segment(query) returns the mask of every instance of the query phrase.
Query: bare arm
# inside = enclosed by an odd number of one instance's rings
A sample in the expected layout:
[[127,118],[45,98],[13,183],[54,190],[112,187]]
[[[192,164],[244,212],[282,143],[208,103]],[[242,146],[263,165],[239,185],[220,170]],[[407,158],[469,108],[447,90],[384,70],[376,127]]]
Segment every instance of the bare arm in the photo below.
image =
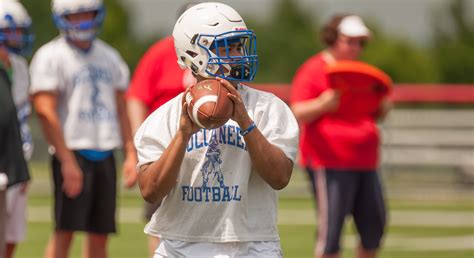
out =
[[[254,128],[251,132],[244,136],[247,147],[253,166],[257,172],[273,189],[280,190],[287,186],[290,180],[293,168],[293,163],[284,153],[281,149],[270,143],[261,133],[258,128]],[[252,121],[248,115],[239,93],[235,89],[227,80],[218,79],[231,92],[229,96],[234,101],[234,113],[232,119],[237,122],[242,129],[246,129],[251,125]]]
[[135,98],[131,98],[127,100],[127,110],[130,122],[131,129],[132,133],[133,136],[136,132],[145,119],[147,115],[148,111],[148,108],[143,101],[140,100]]
[[57,102],[55,93],[49,92],[41,92],[33,95],[33,105],[39,117],[43,132],[47,140],[55,149],[55,155],[61,163],[61,171],[64,179],[63,188],[67,196],[72,198],[77,196],[82,191],[83,177],[82,172],[77,163],[75,156],[67,147],[65,142],[61,125],[56,109]]
[[317,119],[326,113],[331,112],[336,110],[339,105],[340,92],[330,89],[328,89],[316,98],[308,100],[295,103],[291,104],[291,108],[297,120],[301,122],[310,122]]
[[[199,127],[192,122],[189,117],[187,112],[181,112],[180,123],[178,131],[168,146],[158,160],[149,164],[141,166],[138,180],[142,196],[148,202],[152,203],[161,202],[164,197],[169,193],[176,184],[181,165],[184,158],[185,150],[187,144],[192,134],[198,131]],[[184,101],[182,110],[186,110],[186,104]],[[185,94],[183,96],[184,99]]]
[[135,148],[133,144],[132,134],[131,127],[129,121],[129,117],[127,113],[127,108],[124,97],[124,91],[117,91],[116,94],[117,112],[120,126],[123,145],[123,149],[125,156],[123,167],[123,172],[124,182],[126,187],[132,187],[136,183],[137,179],[137,174],[135,170],[135,167],[137,163],[137,156]]

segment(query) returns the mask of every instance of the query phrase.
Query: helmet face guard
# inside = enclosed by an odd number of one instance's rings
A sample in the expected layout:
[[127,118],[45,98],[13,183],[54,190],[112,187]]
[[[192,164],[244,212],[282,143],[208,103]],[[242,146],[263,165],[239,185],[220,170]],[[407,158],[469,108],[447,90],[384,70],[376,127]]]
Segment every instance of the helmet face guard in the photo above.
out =
[[[103,23],[105,18],[105,9],[103,5],[99,9],[85,10],[81,10],[77,12],[65,12],[60,14],[54,13],[53,16],[53,20],[59,30],[65,34],[68,39],[74,40],[87,41],[91,41],[95,39],[100,32]],[[71,14],[84,12],[88,12],[90,11],[97,12],[94,18],[90,20],[85,21],[78,23],[73,23],[69,22],[66,16]]]
[[[204,49],[209,57],[205,71],[209,76],[222,78],[233,81],[241,81],[245,82],[252,81],[256,74],[258,67],[258,59],[256,41],[256,36],[254,32],[250,30],[240,30],[238,31],[231,31],[216,35],[202,34],[198,35],[196,41],[198,46]],[[240,49],[240,55],[231,55],[228,48],[233,44],[238,44]],[[219,53],[218,48],[224,48],[226,53]],[[205,45],[201,42],[213,42],[209,45]]]

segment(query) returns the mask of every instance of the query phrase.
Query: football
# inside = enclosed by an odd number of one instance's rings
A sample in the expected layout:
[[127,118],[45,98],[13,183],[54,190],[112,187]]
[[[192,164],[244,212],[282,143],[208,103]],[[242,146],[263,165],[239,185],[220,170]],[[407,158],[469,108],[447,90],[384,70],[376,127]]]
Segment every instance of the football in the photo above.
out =
[[188,105],[187,112],[193,121],[202,128],[211,129],[218,128],[225,124],[229,120],[233,113],[233,102],[227,95],[229,92],[226,87],[222,85],[219,81],[212,79],[208,79],[199,82],[190,88],[185,98]]

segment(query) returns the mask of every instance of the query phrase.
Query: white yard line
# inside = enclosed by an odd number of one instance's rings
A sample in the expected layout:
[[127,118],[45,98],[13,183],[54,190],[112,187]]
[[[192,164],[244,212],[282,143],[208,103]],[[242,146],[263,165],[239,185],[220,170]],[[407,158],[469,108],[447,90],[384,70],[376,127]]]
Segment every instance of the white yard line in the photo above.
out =
[[[388,250],[403,250],[407,251],[442,250],[474,250],[474,235],[436,237],[432,236],[428,237],[409,237],[398,234],[388,234],[385,240],[383,249]],[[390,225],[404,226],[435,227],[467,227],[474,228],[474,212],[449,212],[427,211],[395,211],[390,213]],[[279,225],[307,225],[316,227],[314,211],[308,210],[289,210],[281,209],[279,212]],[[120,207],[117,218],[120,223],[144,223],[142,213],[142,207]],[[46,206],[30,206],[28,209],[28,221],[33,222],[51,222],[51,208]],[[344,247],[349,248],[353,248],[357,246],[357,238],[353,235],[349,235],[344,238]]]
[[[393,226],[408,226],[431,227],[474,227],[474,212],[462,211],[451,212],[441,211],[392,211],[389,215],[389,224]],[[279,209],[279,219],[278,223],[282,225],[316,225],[316,217],[314,211],[310,210],[293,210]],[[138,223],[143,222],[142,207],[120,207],[117,218],[120,223]],[[28,209],[28,220],[34,222],[48,222],[52,220],[51,212],[51,208],[47,206],[30,206]]]

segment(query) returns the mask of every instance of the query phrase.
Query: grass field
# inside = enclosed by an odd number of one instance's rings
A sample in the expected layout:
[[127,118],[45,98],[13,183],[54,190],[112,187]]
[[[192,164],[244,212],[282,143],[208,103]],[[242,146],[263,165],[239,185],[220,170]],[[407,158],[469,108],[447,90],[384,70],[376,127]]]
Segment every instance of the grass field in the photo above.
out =
[[[445,187],[437,189],[431,182],[425,189],[418,183],[413,185],[397,182],[387,182],[387,191],[389,210],[389,225],[383,249],[379,257],[386,258],[404,257],[425,258],[474,258],[474,197],[472,188],[453,190],[449,190]],[[306,188],[306,183],[301,173],[295,173],[288,188],[281,192],[279,216],[279,228],[282,246],[285,257],[294,258],[301,258],[312,257],[312,253],[316,226],[314,206]],[[16,258],[35,258],[42,257],[44,247],[52,230],[51,217],[51,201],[49,181],[46,165],[42,163],[33,163],[32,168],[34,179],[30,189],[28,227],[27,240],[18,247]],[[110,258],[125,258],[146,257],[146,236],[143,232],[144,223],[141,219],[142,201],[136,189],[129,191],[120,189],[118,218],[119,222],[119,233],[111,238],[109,248]],[[357,241],[353,226],[350,222],[346,226],[343,242],[345,258],[352,257]],[[75,241],[72,251],[72,258],[80,258],[80,254],[83,235],[79,234]]]

